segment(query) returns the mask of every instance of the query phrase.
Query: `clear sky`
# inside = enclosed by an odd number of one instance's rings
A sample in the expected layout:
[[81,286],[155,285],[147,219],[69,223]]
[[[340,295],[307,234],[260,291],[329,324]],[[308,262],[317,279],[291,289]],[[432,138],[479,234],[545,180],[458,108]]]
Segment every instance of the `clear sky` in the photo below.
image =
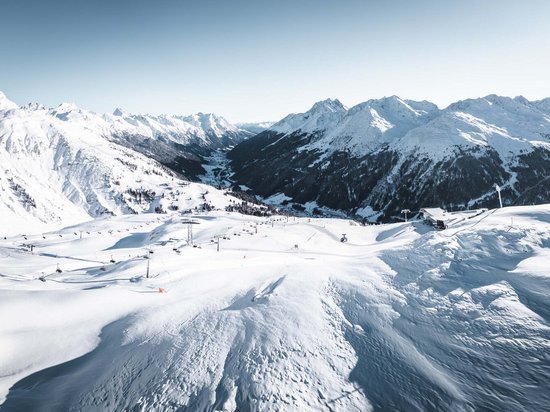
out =
[[430,100],[442,107],[462,98],[477,97],[492,93],[536,99],[550,96],[550,0],[311,0],[149,0],[0,0],[0,90],[19,105],[35,100],[51,107],[66,101],[100,112],[110,111],[119,106],[131,112],[187,114],[200,111],[218,113],[233,121],[278,120],[288,113],[307,110],[314,102],[331,96],[350,106],[366,100],[395,94],[403,98]]

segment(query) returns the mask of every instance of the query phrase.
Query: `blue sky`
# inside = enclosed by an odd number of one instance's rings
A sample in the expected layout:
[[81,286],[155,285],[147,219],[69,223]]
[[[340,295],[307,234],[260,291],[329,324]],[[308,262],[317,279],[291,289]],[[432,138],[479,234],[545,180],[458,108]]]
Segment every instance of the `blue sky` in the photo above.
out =
[[3,0],[0,15],[0,90],[20,105],[34,100],[52,107],[62,102],[73,102],[82,107],[101,112],[111,111],[119,106],[131,112],[168,113],[216,112],[233,121],[277,120],[290,112],[305,111],[316,101],[329,97],[338,98],[350,106],[369,99],[395,94],[405,98],[430,100],[443,107],[453,101],[492,93],[536,99],[550,96],[550,1],[544,0],[415,0],[360,1],[356,0],[219,0],[181,1]]

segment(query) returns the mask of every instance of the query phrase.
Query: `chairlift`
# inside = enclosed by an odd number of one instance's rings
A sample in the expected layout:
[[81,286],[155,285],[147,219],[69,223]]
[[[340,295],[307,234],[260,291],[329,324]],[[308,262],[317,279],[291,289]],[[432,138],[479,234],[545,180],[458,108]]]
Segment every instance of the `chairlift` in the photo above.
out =
[[340,240],[343,243],[347,242],[348,240],[347,236],[345,235],[347,234],[342,234],[342,236]]

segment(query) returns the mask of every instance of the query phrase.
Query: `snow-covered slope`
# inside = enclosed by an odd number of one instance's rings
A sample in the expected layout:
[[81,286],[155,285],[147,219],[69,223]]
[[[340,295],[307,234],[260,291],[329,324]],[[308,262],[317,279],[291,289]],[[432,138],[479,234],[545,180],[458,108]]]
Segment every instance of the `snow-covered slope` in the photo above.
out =
[[404,207],[417,211],[420,207],[439,206],[453,208],[495,205],[496,195],[492,187],[496,183],[504,188],[506,204],[523,204],[550,201],[550,189],[546,182],[550,175],[550,105],[547,100],[531,102],[522,97],[512,98],[491,95],[483,98],[460,101],[441,111],[432,103],[403,100],[395,96],[365,102],[348,109],[336,100],[319,101],[306,113],[289,115],[266,131],[240,144],[229,153],[236,182],[247,186],[260,195],[268,197],[282,193],[296,204],[313,203],[353,213],[362,210],[372,210],[371,217],[393,219]]
[[18,108],[17,104],[11,101],[6,97],[4,93],[0,91],[0,110],[5,110],[14,109]]
[[270,130],[285,134],[293,133],[299,131],[306,133],[313,133],[326,130],[333,125],[339,122],[342,117],[346,112],[346,108],[338,99],[329,99],[315,103],[307,113],[291,114],[280,121],[271,126]]
[[116,135],[136,135],[143,136],[153,139],[160,137],[182,145],[196,145],[211,148],[219,148],[224,146],[238,143],[252,134],[231,124],[223,117],[213,114],[200,113],[188,116],[164,115],[157,116],[149,115],[131,115],[117,108],[112,115],[107,114],[102,117],[112,129],[111,134]]
[[[114,410],[174,411],[179,410],[254,411],[265,410],[306,411],[360,411],[383,410],[414,411],[543,411],[550,403],[550,318],[548,261],[550,257],[550,205],[495,209],[456,224],[453,228],[436,233],[418,222],[368,226],[332,219],[257,218],[219,212],[192,215],[196,248],[186,246],[187,227],[179,218],[150,214],[107,217],[41,236],[0,239],[0,403],[5,411]],[[20,244],[31,242],[35,246],[32,254]],[[343,232],[350,241],[339,242]],[[220,252],[214,241],[220,235]]]
[[[165,115],[131,114],[117,108],[112,114],[100,114],[80,108],[73,104],[64,103],[55,108],[47,110],[43,105],[32,103],[20,108],[20,117],[26,114],[32,117],[35,110],[44,114],[45,109],[48,115],[64,122],[74,130],[82,129],[139,152],[160,162],[169,168],[189,178],[194,178],[205,171],[201,168],[202,156],[207,155],[213,150],[231,147],[254,134],[231,124],[220,115],[199,113],[189,116]],[[0,94],[0,110],[18,110],[17,105],[7,99],[4,94]],[[50,121],[44,117],[43,121]]]
[[428,154],[432,157],[443,157],[458,147],[466,148],[489,147],[496,150],[501,157],[508,157],[529,151],[538,146],[550,148],[550,115],[540,110],[536,103],[532,103],[523,98],[513,98],[491,95],[478,99],[470,99],[452,104],[435,119],[427,124],[410,131],[398,144],[398,148],[412,148]]
[[339,101],[330,99],[315,103],[307,113],[289,115],[271,127],[271,131],[290,135],[298,133],[307,134],[315,134],[320,136],[304,149],[320,150],[325,153],[331,153],[342,150],[349,151],[356,156],[360,156],[372,151],[380,146],[403,136],[410,130],[426,123],[433,118],[438,111],[437,106],[428,102],[405,101],[396,96],[370,100],[348,109]]
[[[170,193],[168,185],[187,185],[172,172],[157,162],[131,149],[115,143],[112,138],[113,129],[126,127],[126,123],[118,124],[107,120],[103,117],[69,104],[63,104],[53,110],[34,104],[19,108],[3,99],[0,114],[0,210],[1,234],[38,232],[53,227],[59,227],[107,214],[139,213],[169,206],[163,196]],[[199,185],[201,193],[208,190],[206,186]],[[136,128],[145,126],[138,124]]]

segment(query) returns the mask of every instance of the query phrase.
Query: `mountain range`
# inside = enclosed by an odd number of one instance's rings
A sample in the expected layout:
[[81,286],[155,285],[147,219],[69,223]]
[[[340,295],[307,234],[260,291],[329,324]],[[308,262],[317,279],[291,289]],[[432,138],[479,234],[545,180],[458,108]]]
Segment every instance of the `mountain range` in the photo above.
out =
[[[50,109],[36,102],[20,107],[0,93],[0,160],[2,165],[0,209],[4,217],[32,225],[67,224],[103,214],[136,213],[157,207],[161,185],[173,179],[179,182],[198,180],[209,171],[208,183],[214,183],[217,175],[237,187],[259,196],[267,203],[311,214],[340,214],[372,221],[392,221],[400,218],[403,208],[416,213],[422,208],[436,206],[451,210],[498,206],[498,199],[494,184],[499,184],[505,206],[550,202],[550,99],[530,101],[522,97],[511,98],[493,95],[457,102],[442,110],[428,101],[403,100],[396,96],[370,100],[350,108],[333,99],[316,102],[308,112],[288,115],[278,122],[234,125],[216,114],[172,115],[130,114],[118,108],[111,114],[100,114],[66,103]],[[205,163],[211,158],[227,164],[229,158],[229,174]]]
[[233,145],[252,134],[236,127],[220,116],[201,113],[189,116],[172,116],[132,115],[118,109],[112,114],[99,114],[65,103],[53,108],[34,103],[19,107],[0,92],[0,191],[0,216],[22,231],[45,230],[53,226],[64,226],[103,215],[153,211],[156,207],[171,206],[162,196],[168,183],[184,184],[187,179],[202,171],[202,155],[212,150]]
[[237,186],[239,190],[259,194],[268,202],[308,213],[355,215],[378,222],[397,219],[401,209],[431,206],[464,209],[498,204],[493,183],[501,184],[504,203],[549,202],[550,151],[548,102],[494,96],[458,102],[442,110],[430,103],[390,98],[371,100],[349,109],[335,99],[316,103],[309,112],[290,115],[273,125],[232,125],[216,115],[171,116],[131,115],[119,110],[103,116],[66,103],[51,109],[35,103],[19,107],[0,93],[0,353],[0,407],[1,411],[118,410],[174,410],[247,411],[266,410],[539,411],[549,404],[549,311],[550,204],[451,212],[446,230],[440,231],[418,220],[365,226],[349,219],[286,216],[255,202],[254,196],[187,180],[194,179]]
[[402,209],[417,211],[421,208],[435,206],[454,210],[498,205],[495,183],[501,187],[504,205],[550,202],[550,99],[530,101],[522,97],[513,98],[490,95],[483,98],[463,100],[442,109],[427,101],[403,100],[396,96],[372,100],[347,108],[340,101],[330,99],[318,102],[307,112],[289,115],[266,130],[241,143],[228,153],[235,181],[250,188],[255,194],[292,206],[296,209],[320,212],[324,207],[357,215],[370,220],[394,220]]

